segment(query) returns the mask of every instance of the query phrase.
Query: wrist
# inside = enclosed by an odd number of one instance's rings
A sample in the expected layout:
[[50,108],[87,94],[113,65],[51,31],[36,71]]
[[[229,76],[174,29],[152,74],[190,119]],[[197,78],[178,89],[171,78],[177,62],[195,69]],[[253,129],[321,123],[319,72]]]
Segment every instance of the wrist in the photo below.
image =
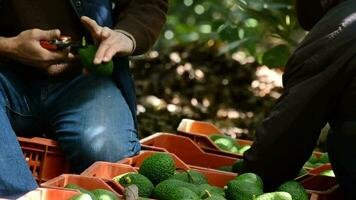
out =
[[0,56],[3,57],[10,57],[15,54],[16,48],[16,41],[15,37],[0,37]]
[[114,31],[118,32],[124,35],[130,39],[132,43],[132,48],[130,53],[128,54],[131,55],[132,55],[136,48],[136,41],[132,34],[131,34],[124,30],[120,29],[115,29]]

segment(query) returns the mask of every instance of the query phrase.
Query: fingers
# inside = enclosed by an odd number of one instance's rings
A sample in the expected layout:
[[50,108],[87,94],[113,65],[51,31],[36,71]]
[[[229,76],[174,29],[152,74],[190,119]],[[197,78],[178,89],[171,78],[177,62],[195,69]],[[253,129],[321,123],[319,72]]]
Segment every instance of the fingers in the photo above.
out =
[[35,38],[41,40],[49,40],[47,41],[54,39],[59,38],[61,33],[60,34],[60,30],[56,29],[44,31],[45,30],[35,29],[31,31],[33,32],[32,33],[34,37]]
[[95,58],[93,62],[95,63],[93,64],[101,64],[103,60],[104,54],[106,51],[106,50],[110,48],[109,42],[107,40],[103,40],[105,41],[101,42],[95,56]]
[[113,46],[107,49],[106,50],[103,57],[102,61],[105,62],[109,62],[114,56],[115,55],[119,52],[119,48],[117,46]]
[[102,28],[102,27],[97,24],[95,20],[90,19],[89,17],[83,16],[81,18],[82,23],[88,28],[91,34],[95,41],[96,40],[100,37],[100,36]]

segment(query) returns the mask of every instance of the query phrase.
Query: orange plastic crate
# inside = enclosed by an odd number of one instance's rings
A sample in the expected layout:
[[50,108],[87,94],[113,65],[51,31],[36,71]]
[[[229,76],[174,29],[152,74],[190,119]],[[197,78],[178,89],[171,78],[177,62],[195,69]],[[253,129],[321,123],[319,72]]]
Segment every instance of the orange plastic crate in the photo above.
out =
[[116,176],[131,172],[139,172],[133,167],[128,165],[116,163],[105,162],[99,161],[100,162],[96,162],[84,171],[80,175],[91,177],[95,177],[99,178],[103,180],[114,189],[117,191],[120,191],[120,195],[124,193],[124,187],[112,180]]
[[[142,163],[145,159],[153,154],[157,153],[159,152],[153,151],[148,151],[144,150],[146,151],[141,151],[138,155],[128,158],[123,159],[117,162],[118,163],[129,165],[134,167],[138,169],[141,165]],[[191,168],[187,165],[180,159],[175,155],[171,153],[165,152],[169,154],[170,154],[175,162],[176,168],[182,169],[184,170],[188,170]]]
[[167,133],[157,133],[143,139],[140,141],[142,145],[149,146],[153,147],[153,150],[158,147],[163,149],[178,156],[181,160],[187,164],[192,167],[203,167],[207,168],[216,169],[223,166],[230,166],[234,164],[238,159],[236,158],[230,157],[209,153],[204,152],[195,142],[190,139],[186,137],[171,134]]
[[[194,168],[187,165],[174,154],[168,153],[173,156],[173,158],[175,161],[176,167],[177,169],[188,170],[193,169],[198,171],[202,173],[207,177],[209,184],[219,187],[222,187],[226,185],[228,181],[234,179],[237,175],[233,173],[224,172],[212,169],[210,169],[202,167],[194,167]],[[149,151],[142,151],[139,155],[129,158],[124,159],[118,162],[118,163],[131,165],[132,166],[138,169],[141,165],[144,159],[153,154],[159,152]]]
[[113,188],[106,182],[98,178],[79,175],[69,174],[63,174],[55,178],[41,184],[41,187],[59,189],[63,189],[66,185],[70,184],[74,184],[79,186],[84,189],[88,190],[103,189],[108,190],[112,192],[120,199],[122,198],[122,194],[119,194],[120,191],[118,191],[114,188]]
[[67,200],[73,196],[79,194],[80,194],[80,192],[73,190],[58,189],[46,188],[39,188],[37,189],[32,191],[19,198],[19,200]]
[[56,141],[48,139],[36,137],[32,138],[28,138],[18,137],[19,142],[25,158],[35,179],[40,183],[44,182],[61,174],[69,172],[69,164],[64,155],[62,151],[60,150]]
[[[207,122],[197,121],[189,119],[183,119],[180,123],[177,129],[178,133],[179,134],[183,136],[188,137],[198,144],[204,151],[216,154],[228,156],[233,157],[242,158],[243,155],[239,154],[237,154],[222,150],[209,138],[210,135],[217,134],[223,134],[217,127],[212,124]],[[239,139],[236,139],[236,141],[239,145],[243,146],[248,145],[252,145],[252,141]]]

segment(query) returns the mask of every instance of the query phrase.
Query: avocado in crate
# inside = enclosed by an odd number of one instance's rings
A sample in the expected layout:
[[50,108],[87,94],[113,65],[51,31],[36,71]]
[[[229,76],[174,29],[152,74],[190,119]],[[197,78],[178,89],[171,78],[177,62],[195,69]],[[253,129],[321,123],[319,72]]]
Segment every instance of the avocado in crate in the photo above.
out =
[[97,189],[89,191],[75,184],[69,184],[64,187],[70,189],[75,189],[81,192],[78,194],[70,198],[70,200],[119,200],[119,198],[112,192],[108,190],[102,189]]
[[317,152],[319,153],[313,153],[308,160],[304,165],[304,167],[309,168],[316,168],[326,164],[330,163],[329,157],[327,152],[321,153]]
[[237,140],[234,139],[228,136],[221,134],[211,134],[213,135],[209,135],[209,137],[220,149],[231,153],[238,154],[242,154],[250,148],[252,146],[245,144],[247,145],[240,145]]
[[268,193],[264,193],[264,185],[262,180],[257,174],[251,173],[245,173],[238,176],[227,184],[227,188],[225,190],[225,195],[227,199],[242,200],[249,200],[247,199],[254,200],[309,200],[309,197],[302,185],[295,181],[288,181],[284,183],[279,187],[277,191],[270,192]]

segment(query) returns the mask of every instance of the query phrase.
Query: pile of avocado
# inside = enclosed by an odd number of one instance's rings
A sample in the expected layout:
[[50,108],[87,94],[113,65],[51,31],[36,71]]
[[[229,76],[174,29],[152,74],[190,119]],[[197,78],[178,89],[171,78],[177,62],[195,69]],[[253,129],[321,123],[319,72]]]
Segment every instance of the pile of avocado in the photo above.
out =
[[250,145],[246,145],[242,146],[234,139],[228,136],[220,134],[211,134],[213,135],[209,135],[209,137],[221,150],[236,154],[242,154],[246,151],[251,147]]
[[264,189],[263,183],[261,178],[257,175],[253,173],[245,173],[238,176],[233,180],[229,182],[226,189],[225,188],[225,193],[226,199],[231,200],[309,200],[308,195],[302,186],[296,181],[288,181],[284,183],[278,187],[277,191],[274,192],[264,193],[263,189]]
[[305,164],[304,167],[309,168],[314,168],[319,167],[328,163],[330,163],[328,153],[326,152],[324,153],[323,153],[318,157],[313,153],[309,159]]
[[166,153],[155,153],[143,160],[138,173],[132,172],[117,176],[112,179],[127,188],[134,184],[137,186],[140,199],[177,200],[263,200],[293,200],[307,200],[308,196],[303,187],[298,182],[292,181],[287,182],[280,186],[278,191],[271,193],[263,193],[263,183],[260,177],[252,173],[247,173],[239,175],[235,179],[230,181],[225,188],[220,188],[209,184],[206,176],[195,170],[188,170],[176,169],[175,163],[172,157]]
[[102,189],[97,189],[89,191],[75,184],[69,184],[65,186],[65,188],[74,189],[80,191],[80,194],[72,196],[69,200],[119,200],[119,198],[112,192],[108,190]]

